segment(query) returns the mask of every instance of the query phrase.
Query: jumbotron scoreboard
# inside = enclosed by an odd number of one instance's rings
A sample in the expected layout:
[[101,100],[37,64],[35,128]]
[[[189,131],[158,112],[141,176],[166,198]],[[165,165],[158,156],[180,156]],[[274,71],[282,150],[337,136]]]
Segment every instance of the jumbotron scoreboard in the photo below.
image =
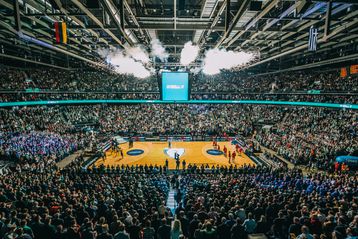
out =
[[185,101],[189,100],[190,90],[189,77],[189,73],[187,72],[162,72],[161,83],[161,99],[164,101]]

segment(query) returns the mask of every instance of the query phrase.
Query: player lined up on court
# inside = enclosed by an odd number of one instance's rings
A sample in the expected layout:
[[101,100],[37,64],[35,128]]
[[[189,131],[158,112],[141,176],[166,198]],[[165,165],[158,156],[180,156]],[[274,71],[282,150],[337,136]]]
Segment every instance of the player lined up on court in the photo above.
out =
[[[237,153],[240,153],[241,156],[242,151],[243,151],[241,147],[237,144],[235,145],[236,149],[236,153],[235,151],[231,153],[231,152],[224,144],[223,150],[224,156],[228,158],[229,159],[228,163],[230,164],[235,162],[234,161],[237,155]],[[219,151],[220,151],[220,145],[214,139],[212,144],[214,148],[215,149]]]

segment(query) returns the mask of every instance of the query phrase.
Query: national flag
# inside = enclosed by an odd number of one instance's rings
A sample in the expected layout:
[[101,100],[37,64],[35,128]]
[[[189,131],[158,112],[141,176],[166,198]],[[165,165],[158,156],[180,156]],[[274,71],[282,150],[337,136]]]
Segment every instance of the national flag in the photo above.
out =
[[55,35],[56,43],[62,43],[66,44],[67,42],[67,26],[65,22],[55,22],[54,25],[55,31]]
[[317,43],[318,29],[316,28],[311,27],[309,31],[309,35],[308,48],[309,51],[316,51],[317,49]]

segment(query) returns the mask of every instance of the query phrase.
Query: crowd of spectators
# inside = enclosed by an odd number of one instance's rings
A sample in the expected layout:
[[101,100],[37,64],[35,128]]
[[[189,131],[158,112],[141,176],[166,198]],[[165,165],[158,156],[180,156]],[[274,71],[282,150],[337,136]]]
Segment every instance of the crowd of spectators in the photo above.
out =
[[[358,104],[358,95],[345,95],[301,94],[284,94],[269,93],[265,94],[241,93],[206,93],[204,94],[192,92],[190,100],[254,100],[277,101],[292,101],[317,102],[347,104]],[[79,93],[32,93],[18,92],[16,93],[0,93],[0,101],[3,102],[29,101],[62,100],[127,100],[160,100],[160,94],[158,93],[95,93],[91,92]]]
[[[358,181],[355,172],[319,173],[305,174],[297,169],[289,169],[284,165],[270,168],[249,166],[212,168],[190,166],[179,175],[168,175],[162,166],[155,165],[109,168],[102,167],[85,170],[81,167],[84,160],[81,156],[66,168],[59,170],[54,164],[78,149],[90,146],[117,135],[134,136],[180,135],[241,136],[253,142],[268,147],[295,164],[327,169],[338,154],[357,154],[358,113],[348,109],[338,109],[229,104],[144,104],[110,105],[95,105],[14,107],[0,109],[0,158],[20,162],[5,176],[0,178],[0,238],[9,239],[222,239],[246,239],[250,234],[261,233],[272,239],[352,239],[358,237]],[[56,70],[34,70],[30,72],[1,68],[0,73],[2,90],[22,90],[29,88],[76,91],[132,91],[120,96],[129,98],[158,96],[156,94],[132,93],[136,91],[159,91],[156,80],[149,79],[141,81],[125,76],[119,76],[104,72],[60,72]],[[336,76],[332,74],[299,74],[264,78],[257,77],[243,78],[222,74],[225,79],[196,77],[193,82],[193,91],[206,93],[197,93],[199,99],[222,99],[224,94],[209,93],[234,91],[241,94],[247,89],[252,92],[293,92],[314,89],[329,91],[357,91],[354,77],[347,78],[345,82],[337,82]],[[83,93],[69,94],[20,94],[11,97],[27,100],[34,96],[34,100],[45,99],[50,95],[56,99],[70,99],[74,96],[81,98]],[[173,209],[166,205],[170,190],[174,190],[176,205]],[[334,96],[334,102],[357,102],[355,97]],[[93,99],[91,95],[110,98],[111,93],[86,94],[86,99]],[[2,101],[12,101],[12,98],[3,98],[12,94],[1,94]],[[269,161],[278,159],[268,154],[263,154]],[[224,99],[243,99],[233,94]],[[327,101],[321,96],[311,96],[318,101]],[[261,95],[254,99],[270,99]]]
[[[57,160],[78,148],[87,147],[93,140],[108,139],[115,135],[152,136],[169,135],[216,136],[229,135],[234,136],[239,134],[248,137],[252,136],[261,144],[273,150],[293,163],[322,168],[332,164],[337,155],[355,154],[357,150],[357,131],[358,127],[357,114],[354,110],[335,110],[323,108],[288,107],[248,105],[186,104],[134,104],[128,105],[46,106],[0,109],[0,151],[1,155],[10,155],[14,151],[21,155],[26,144],[37,142],[35,149],[31,146],[30,147],[35,153],[46,150],[43,145],[48,139],[52,140],[57,147]],[[273,126],[266,131],[265,125]],[[52,144],[45,147],[53,147]]]
[[61,136],[57,134],[49,132],[37,132],[23,133],[11,132],[7,133],[2,131],[0,134],[0,148],[4,156],[9,159],[15,158],[16,159],[23,159],[29,162],[47,162],[53,160],[58,160],[63,158],[73,152],[77,150],[79,146],[77,140],[70,135],[63,135]]
[[191,100],[252,100],[275,101],[289,101],[293,102],[297,101],[302,102],[310,102],[333,103],[339,103],[344,104],[342,103],[357,104],[358,102],[358,95],[339,95],[325,94],[327,95],[321,94],[296,94],[274,93],[262,93],[264,94],[256,93],[213,93],[211,94],[207,93],[203,94],[199,93],[191,93]]
[[[160,98],[159,93],[88,93],[90,92],[82,93],[73,93],[75,92],[69,93],[30,93],[18,92],[16,93],[0,93],[0,102],[6,102],[29,101],[35,101],[58,100],[116,100],[134,100],[132,99],[139,100],[137,99],[146,100],[159,100]],[[350,104],[350,101],[346,102]]]
[[274,92],[286,93],[293,92],[306,92],[310,90],[318,90],[326,92],[358,92],[357,83],[357,75],[353,75],[342,79],[337,71],[318,73],[314,72],[298,72],[267,75],[249,76],[244,76],[230,72],[211,76],[207,76],[201,74],[194,76],[192,83],[192,92],[211,92],[215,93],[220,92],[237,92],[246,93],[259,92],[263,93]]
[[[250,167],[236,168],[232,171],[216,171],[211,173],[195,172],[184,172],[180,177],[152,171],[135,172],[128,170],[118,170],[103,172],[83,171],[79,166],[80,158],[68,167],[60,171],[50,167],[41,172],[34,168],[16,169],[6,177],[0,178],[0,237],[7,239],[50,239],[122,239],[246,239],[250,234],[261,233],[272,239],[296,238],[305,239],[321,238],[336,239],[354,238],[358,235],[357,194],[357,177],[346,174],[316,174],[303,175],[301,171]],[[166,204],[171,187],[175,192],[176,207],[170,208]]]
[[0,110],[0,158],[24,163],[37,165],[42,168],[48,165],[52,165],[77,150],[89,144],[91,139],[86,132],[79,132],[75,131],[75,122],[85,121],[91,119],[91,115],[75,115],[76,121],[69,122],[68,120],[74,115],[70,113],[64,115],[64,109],[48,108],[46,109],[38,107],[28,108],[22,108],[4,109]]
[[[250,126],[253,121],[263,119],[274,122],[280,120],[283,114],[283,110],[274,107],[227,105],[212,105],[168,104],[134,104],[130,105],[97,105],[75,106],[50,106],[24,107],[8,109],[1,109],[0,112],[3,127],[10,127],[12,131],[17,130],[49,130],[62,133],[70,132],[74,130],[74,125],[87,122],[99,124],[99,130],[103,133],[108,132],[129,134],[127,133],[134,133],[138,135],[156,135],[161,134],[165,135],[174,134],[221,134],[225,132],[228,134],[235,134],[240,131],[246,131],[251,132]],[[272,111],[273,108],[277,109],[277,111]]]
[[[297,72],[290,74],[255,76],[244,76],[232,72],[209,76],[201,74],[191,76],[191,99],[197,100],[202,99],[231,100],[267,100],[290,101],[308,101],[334,103],[358,103],[357,91],[357,76],[350,76],[341,80],[337,71],[325,73],[307,73]],[[25,70],[13,69],[4,67],[0,71],[0,77],[4,80],[0,81],[0,100],[4,102],[38,100],[68,100],[91,99],[160,99],[160,95],[157,77],[153,76],[147,79],[137,79],[131,76],[114,74],[102,71],[81,71],[77,72],[48,69],[44,70],[38,69]],[[313,90],[315,92],[322,90],[321,94],[308,93]]]
[[[240,173],[223,175],[209,174],[204,175],[200,174],[192,175],[182,178],[181,185],[186,191],[183,208],[189,221],[197,220],[200,230],[197,236],[204,235],[203,238],[246,238],[247,234],[256,233],[263,233],[273,238],[347,238],[347,233],[355,237],[354,230],[348,226],[356,220],[357,209],[356,203],[357,187],[354,177],[344,176],[337,176],[316,174],[305,177],[298,171],[274,171],[247,169]],[[193,223],[189,223],[189,236],[196,236],[196,229],[191,227]],[[214,234],[214,237],[207,237],[207,234]]]
[[294,108],[286,112],[285,118],[279,123],[275,125],[275,129],[267,130],[261,130],[255,137],[259,143],[276,151],[281,155],[295,164],[301,164],[314,167],[325,168],[329,165],[332,165],[336,156],[357,153],[358,145],[358,123],[357,119],[358,115],[354,112],[341,110],[329,110],[321,108]]
[[68,71],[52,69],[39,69],[23,70],[4,67],[0,69],[0,76],[2,80],[0,82],[0,90],[23,90],[31,88],[35,88],[45,90],[72,91],[91,91],[114,92],[134,92],[132,91],[146,92],[159,91],[156,78],[141,79],[140,80],[128,75],[121,75],[103,71]]

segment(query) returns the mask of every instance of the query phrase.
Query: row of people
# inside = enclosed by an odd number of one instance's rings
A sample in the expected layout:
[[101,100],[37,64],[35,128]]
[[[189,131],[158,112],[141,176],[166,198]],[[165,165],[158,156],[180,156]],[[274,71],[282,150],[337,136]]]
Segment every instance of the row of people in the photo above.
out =
[[280,74],[275,74],[260,76],[244,76],[234,72],[227,72],[212,76],[200,75],[195,75],[192,84],[192,92],[249,92],[296,92],[312,90],[320,90],[330,92],[340,91],[357,92],[358,90],[356,82],[357,82],[357,75],[353,75],[346,78],[340,78],[339,71],[333,71],[331,72],[290,72],[288,75],[287,72]]
[[[308,94],[302,94],[298,95],[294,94],[264,94],[256,93],[258,94],[232,93],[215,93],[209,94],[207,93],[203,94],[192,92],[190,96],[190,100],[254,100],[277,101],[305,101],[314,102],[337,103],[343,103],[358,104],[358,95],[330,95]],[[134,99],[139,100],[159,100],[160,96],[159,92],[155,93],[94,93],[90,92],[82,93],[23,93],[17,92],[19,93],[0,93],[0,102],[32,101],[51,100],[130,100]]]
[[157,91],[159,90],[156,78],[142,79],[137,79],[132,76],[122,75],[104,71],[67,71],[52,69],[33,69],[23,70],[15,68],[11,68],[1,67],[0,72],[1,81],[0,82],[0,90],[24,90],[30,88],[34,88],[52,90],[86,91],[104,91],[108,92],[115,91]]

